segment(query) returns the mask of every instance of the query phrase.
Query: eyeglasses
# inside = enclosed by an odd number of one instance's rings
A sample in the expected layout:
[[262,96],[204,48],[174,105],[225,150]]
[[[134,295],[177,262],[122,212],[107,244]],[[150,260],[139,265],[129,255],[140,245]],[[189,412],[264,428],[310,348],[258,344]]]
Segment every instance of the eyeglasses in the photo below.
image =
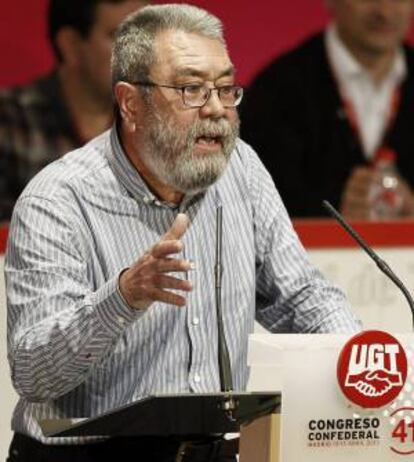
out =
[[224,108],[232,108],[239,105],[243,96],[243,88],[235,85],[226,85],[218,87],[208,87],[204,85],[197,85],[197,84],[177,86],[159,84],[149,81],[136,81],[131,84],[149,87],[157,87],[173,89],[181,92],[183,104],[188,107],[195,108],[201,108],[207,103],[213,91],[217,91],[218,96]]

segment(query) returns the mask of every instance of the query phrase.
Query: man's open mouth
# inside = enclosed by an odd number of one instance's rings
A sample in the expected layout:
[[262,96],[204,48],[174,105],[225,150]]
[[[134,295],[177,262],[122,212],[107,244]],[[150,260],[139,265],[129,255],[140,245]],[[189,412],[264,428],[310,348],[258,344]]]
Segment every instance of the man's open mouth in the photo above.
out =
[[218,144],[222,144],[222,137],[220,136],[201,136],[196,138],[196,143],[206,145],[210,145],[212,146]]

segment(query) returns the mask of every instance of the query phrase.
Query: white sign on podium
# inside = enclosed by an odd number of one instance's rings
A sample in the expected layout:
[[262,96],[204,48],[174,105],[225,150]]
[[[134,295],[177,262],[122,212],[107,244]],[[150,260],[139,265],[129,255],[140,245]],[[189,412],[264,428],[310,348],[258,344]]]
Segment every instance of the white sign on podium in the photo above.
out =
[[[250,391],[282,390],[282,397],[280,461],[285,462],[312,461],[319,462],[401,462],[414,460],[414,336],[410,334],[393,335],[401,344],[407,359],[407,374],[405,383],[394,400],[382,407],[375,409],[366,409],[351,402],[345,397],[338,382],[337,373],[338,359],[341,351],[351,336],[341,335],[297,335],[287,334],[283,335],[255,334],[250,337],[249,352],[249,364],[252,370],[248,387]],[[373,387],[364,385],[364,393],[368,396],[373,394]],[[383,378],[378,378],[373,383],[385,388]],[[373,358],[378,359],[378,355],[374,350]],[[362,357],[360,352],[358,359]]]

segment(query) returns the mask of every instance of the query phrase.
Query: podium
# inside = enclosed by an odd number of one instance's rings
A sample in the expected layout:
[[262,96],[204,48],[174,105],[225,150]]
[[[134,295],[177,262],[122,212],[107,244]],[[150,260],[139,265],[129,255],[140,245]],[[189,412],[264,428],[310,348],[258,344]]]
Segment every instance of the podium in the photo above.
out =
[[227,433],[239,432],[241,425],[249,423],[261,416],[280,411],[281,395],[277,392],[252,393],[174,394],[150,396],[93,418],[43,420],[39,422],[45,437],[82,436],[166,436],[177,437],[187,440],[221,435]]
[[[338,373],[338,363],[344,346],[353,335],[313,334],[253,334],[249,340],[249,354],[248,361],[251,371],[248,389],[258,392],[262,389],[280,389],[283,395],[283,407],[280,414],[280,429],[277,421],[279,416],[253,422],[247,435],[241,434],[241,449],[247,454],[255,454],[255,458],[243,458],[241,453],[240,462],[296,462],[304,460],[312,462],[391,462],[411,459],[414,455],[414,334],[392,334],[400,343],[408,359],[408,371],[406,383],[396,398],[377,408],[361,407],[347,399],[340,387]],[[268,450],[259,456],[259,443]],[[274,447],[280,439],[280,447]]]

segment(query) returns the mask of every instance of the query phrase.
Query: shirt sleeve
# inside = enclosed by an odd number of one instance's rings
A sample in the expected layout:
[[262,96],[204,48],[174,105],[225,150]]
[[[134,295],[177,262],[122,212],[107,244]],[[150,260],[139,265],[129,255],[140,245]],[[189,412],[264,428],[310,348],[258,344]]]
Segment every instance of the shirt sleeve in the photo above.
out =
[[128,308],[119,291],[117,274],[100,287],[94,287],[85,247],[79,237],[80,230],[75,217],[64,214],[54,201],[42,198],[24,197],[17,202],[10,228],[5,266],[8,313],[8,356],[14,385],[18,393],[30,401],[39,402],[54,399],[66,393],[82,383],[99,363],[110,355],[124,330],[143,313]]
[[327,280],[311,263],[294,229],[279,195],[271,178],[255,154],[251,158],[249,185],[253,200],[255,231],[257,290],[256,318],[264,327],[273,332],[332,333],[347,333],[361,330],[361,325],[352,312],[343,292]]

